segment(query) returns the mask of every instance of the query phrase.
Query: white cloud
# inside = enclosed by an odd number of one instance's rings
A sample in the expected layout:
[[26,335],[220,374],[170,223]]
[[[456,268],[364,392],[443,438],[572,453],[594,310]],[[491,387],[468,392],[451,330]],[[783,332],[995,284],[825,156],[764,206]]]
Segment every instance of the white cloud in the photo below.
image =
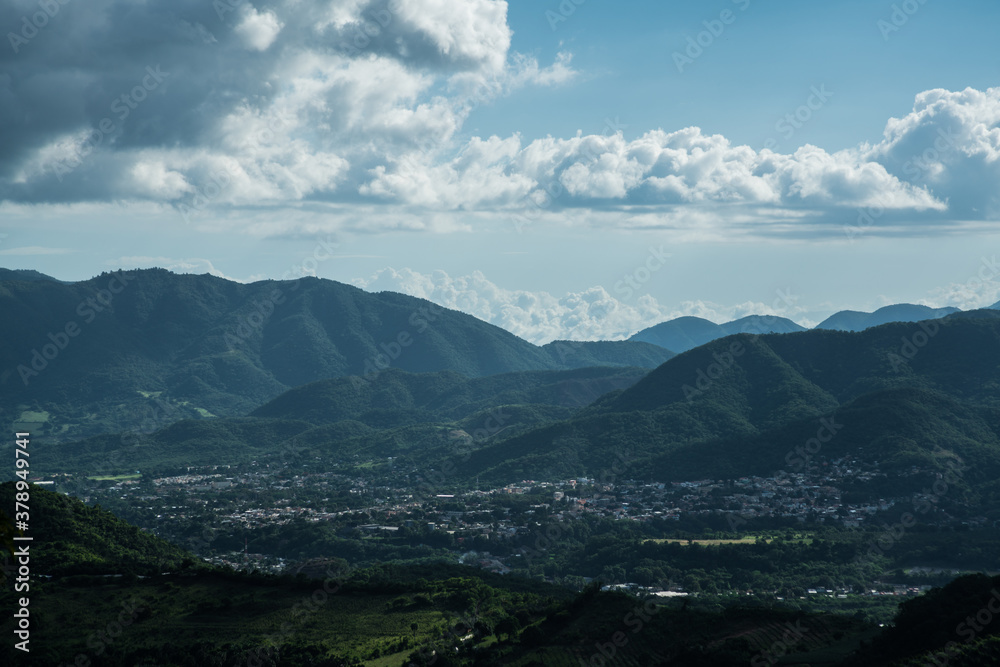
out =
[[543,291],[509,290],[496,285],[480,272],[454,278],[443,271],[425,274],[408,269],[396,270],[386,267],[366,279],[354,280],[356,285],[370,291],[394,291],[429,300],[443,306],[461,311],[505,329],[533,343],[542,344],[559,339],[582,340],[622,340],[642,329],[673,318],[690,315],[721,323],[752,314],[791,316],[777,311],[767,304],[750,302],[728,306],[702,301],[686,301],[673,308],[662,305],[651,295],[645,294],[628,303],[615,298],[604,287],[596,286],[580,292],[570,293],[557,297]]
[[55,255],[64,254],[75,252],[71,249],[67,248],[32,246],[25,246],[0,250],[0,255],[19,256]]
[[247,47],[257,51],[264,51],[268,49],[278,36],[284,25],[272,11],[259,12],[252,6],[248,6],[240,22],[235,28],[235,32],[242,37]]
[[[1000,89],[920,92],[910,113],[887,121],[882,141],[832,153],[807,144],[787,154],[753,149],[696,127],[651,129],[632,139],[618,134],[548,137],[527,141],[518,134],[469,137],[465,124],[475,108],[527,85],[546,88],[569,84],[579,77],[566,50],[548,64],[512,51],[507,2],[500,0],[343,0],[321,3],[275,0],[260,8],[247,3],[219,16],[211,3],[194,0],[148,0],[138,9],[122,0],[95,0],[86,6],[69,3],[46,29],[50,49],[25,49],[0,78],[0,200],[21,203],[142,202],[215,212],[221,222],[236,207],[272,207],[280,222],[253,222],[247,227],[289,234],[318,226],[355,226],[362,217],[410,229],[437,230],[484,224],[502,224],[530,209],[537,224],[671,229],[676,239],[742,236],[840,235],[862,206],[886,211],[868,234],[913,233],[915,226],[932,233],[981,227],[1000,218]],[[144,98],[106,129],[99,129],[113,100],[142,84]],[[149,78],[146,63],[171,63],[165,76]],[[128,53],[106,34],[133,34]],[[0,22],[18,23],[20,15],[0,6]]]

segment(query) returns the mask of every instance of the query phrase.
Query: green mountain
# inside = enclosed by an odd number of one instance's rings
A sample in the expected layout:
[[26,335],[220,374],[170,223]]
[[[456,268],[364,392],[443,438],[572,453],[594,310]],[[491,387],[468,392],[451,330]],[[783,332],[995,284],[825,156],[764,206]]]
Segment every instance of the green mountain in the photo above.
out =
[[685,316],[657,324],[632,335],[629,340],[654,344],[681,353],[727,335],[722,327],[706,319],[689,316]]
[[382,416],[391,411],[399,412],[396,422],[441,421],[462,419],[478,412],[499,406],[527,404],[580,408],[611,391],[625,389],[641,379],[647,371],[639,368],[621,369],[599,367],[567,371],[534,371],[504,374],[470,379],[453,372],[414,374],[392,370],[381,373],[371,380],[355,377],[324,380],[291,390],[254,411],[250,416],[277,419],[297,419],[317,425],[353,419],[376,427]]
[[807,330],[788,318],[773,316],[752,315],[719,325],[705,319],[696,317],[681,317],[658,324],[638,332],[628,340],[651,343],[678,352],[684,352],[719,338],[740,333],[764,334],[769,333],[792,333]]
[[20,269],[9,269],[0,267],[0,282],[7,281],[50,281],[59,283],[65,281],[60,281],[53,277],[34,270]]
[[312,383],[287,392],[243,418],[180,422],[140,440],[107,435],[61,446],[60,455],[43,464],[48,472],[107,472],[170,465],[201,465],[280,455],[291,447],[326,462],[369,461],[384,467],[388,457],[418,458],[424,466],[441,466],[453,458],[457,441],[466,442],[452,482],[508,483],[522,479],[615,475],[672,480],[733,477],[786,470],[798,472],[817,455],[830,459],[849,454],[878,462],[884,471],[906,472],[915,466],[924,472],[895,479],[896,492],[907,493],[927,482],[928,470],[952,464],[965,471],[961,490],[951,497],[1000,506],[1000,413],[1000,319],[975,312],[917,324],[891,324],[856,333],[816,330],[792,334],[741,335],[720,339],[677,356],[646,375],[642,369],[583,369],[571,371],[532,371],[468,379],[451,372],[424,374],[387,371],[371,378],[340,378]]
[[496,481],[526,477],[598,475],[615,467],[624,468],[621,474],[674,480],[765,473],[788,468],[803,457],[795,453],[828,423],[843,424],[821,445],[824,457],[863,451],[865,456],[897,469],[908,463],[930,465],[950,460],[967,467],[966,482],[984,487],[1000,470],[1000,438],[996,424],[1000,406],[1000,318],[972,316],[910,324],[891,324],[856,333],[817,330],[788,335],[738,336],[717,340],[673,358],[628,389],[604,397],[569,420],[553,423],[473,453],[463,470]]
[[868,328],[892,322],[913,322],[940,318],[960,311],[955,307],[933,308],[921,305],[904,304],[896,304],[880,308],[872,313],[845,310],[835,313],[819,324],[814,328],[847,331],[861,331]]
[[751,315],[720,325],[727,336],[739,333],[754,333],[758,334],[771,333],[796,333],[807,329],[789,319],[776,316]]
[[[702,318],[687,316],[667,321],[642,330],[631,336],[629,340],[647,342],[681,353],[722,337],[742,333],[760,334],[775,333],[796,333],[807,329],[786,318],[775,316],[752,315],[719,325]],[[858,331],[893,322],[915,322],[923,320],[942,318],[962,311],[953,307],[935,309],[926,306],[907,304],[896,304],[881,308],[872,313],[846,310],[835,313],[816,326],[815,329],[846,331]]]
[[853,663],[860,666],[893,664],[902,667],[916,667],[920,665],[951,665],[961,667],[973,667],[1000,664],[1000,625],[996,622],[1000,607],[1000,576],[991,577],[984,574],[974,574],[958,578],[941,588],[936,588],[922,596],[903,603],[893,624],[885,629],[871,644],[854,657]]
[[[78,574],[151,574],[195,566],[191,554],[178,547],[126,523],[99,507],[88,506],[79,499],[50,491],[32,484],[27,491],[30,495],[30,523],[26,535],[33,538],[30,542],[17,542],[18,546],[27,544],[29,548],[32,577]],[[0,508],[14,508],[16,491],[14,482],[0,483]]]
[[265,281],[244,285],[211,276],[179,275],[158,269],[100,275],[78,283],[8,281],[0,283],[0,342],[0,424],[59,441],[98,433],[141,429],[144,433],[183,418],[243,415],[290,388],[321,379],[350,375],[371,376],[388,367],[417,373],[449,370],[473,377],[516,371],[577,368],[595,365],[656,367],[672,354],[653,346],[631,343],[554,343],[541,348],[473,317],[416,298],[388,292],[372,294],[345,284],[311,278],[285,282]]
[[284,450],[283,443],[294,441],[296,449],[309,448],[330,462],[357,455],[367,460],[422,452],[445,457],[457,438],[481,441],[499,439],[544,423],[567,418],[606,393],[631,387],[645,375],[646,369],[605,367],[560,371],[528,371],[471,379],[450,371],[414,374],[390,369],[369,378],[356,376],[323,380],[292,389],[254,411],[250,416],[201,420],[182,420],[140,438],[130,434],[103,434],[80,441],[56,445],[59,455],[43,457],[32,469],[39,473],[107,474],[168,465],[211,465],[223,461],[228,463],[273,456]]

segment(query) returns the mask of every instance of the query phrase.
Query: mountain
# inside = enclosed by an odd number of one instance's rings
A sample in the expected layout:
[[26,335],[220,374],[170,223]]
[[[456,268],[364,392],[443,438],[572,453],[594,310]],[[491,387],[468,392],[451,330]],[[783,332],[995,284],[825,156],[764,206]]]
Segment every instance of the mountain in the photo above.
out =
[[450,371],[428,374],[412,374],[394,370],[383,372],[369,382],[353,377],[319,381],[289,391],[254,411],[250,416],[277,419],[294,419],[316,424],[329,424],[344,420],[356,420],[374,427],[391,409],[406,416],[402,419],[398,416],[391,420],[409,423],[463,419],[480,411],[507,405],[541,405],[581,409],[606,393],[631,387],[646,374],[645,368],[619,369],[598,367],[567,371],[535,371],[514,373],[471,379]]
[[944,317],[953,313],[959,312],[959,308],[949,307],[935,309],[922,305],[904,304],[898,304],[883,307],[872,313],[846,310],[833,314],[814,328],[819,329],[827,329],[845,331],[861,331],[868,328],[892,322],[913,322]]
[[928,665],[953,665],[957,667],[971,667],[1000,664],[1000,627],[990,621],[995,619],[995,610],[1000,602],[1000,576],[991,577],[985,574],[971,574],[957,578],[941,588],[934,588],[925,595],[903,602],[893,624],[887,626],[868,647],[858,652],[851,662],[860,666],[893,664],[909,666]]
[[741,333],[755,333],[759,334],[774,333],[793,333],[807,330],[806,328],[786,318],[774,316],[751,315],[720,325],[726,336]]
[[635,341],[651,343],[679,353],[689,350],[726,335],[725,331],[721,326],[703,318],[685,316],[658,324],[638,332],[630,337],[629,341]]
[[[106,574],[151,574],[195,565],[190,553],[123,521],[99,507],[88,506],[78,499],[49,491],[33,484],[29,487],[31,518],[29,536],[37,535],[30,544],[31,575]],[[16,491],[14,482],[0,483],[0,508],[14,508]]]
[[542,350],[548,352],[557,368],[580,368],[602,366],[654,368],[676,355],[673,351],[653,343],[638,341],[565,341],[559,340],[542,346]]
[[975,311],[957,317],[912,324],[894,323],[860,332],[817,330],[790,334],[738,335],[720,339],[677,356],[648,374],[639,369],[594,369],[524,372],[468,379],[449,372],[415,375],[389,370],[369,380],[354,378],[326,380],[292,390],[256,410],[251,417],[180,422],[128,447],[121,436],[101,436],[68,445],[44,467],[47,472],[103,471],[99,466],[112,458],[122,470],[291,456],[338,465],[372,464],[389,475],[388,458],[408,461],[406,469],[451,466],[455,472],[449,483],[509,483],[517,480],[596,476],[620,467],[619,473],[675,481],[800,471],[814,456],[800,453],[803,446],[821,436],[824,461],[850,454],[881,465],[901,493],[917,491],[934,469],[953,464],[966,470],[962,491],[950,495],[956,502],[984,488],[1000,475],[1000,317],[974,317]]
[[864,456],[896,471],[917,465],[930,470],[950,459],[967,467],[967,483],[980,486],[1000,473],[1000,399],[1000,318],[961,317],[916,323],[893,323],[855,333],[817,330],[787,335],[738,336],[717,340],[674,357],[631,387],[598,400],[571,419],[550,424],[473,452],[464,469],[490,480],[591,475],[598,476],[627,459],[626,471],[662,480],[766,474],[789,467],[804,457],[793,454],[829,423],[845,425],[822,449],[825,458],[863,451]]
[[59,283],[64,282],[52,277],[34,270],[20,269],[13,270],[0,267],[0,282],[7,281],[49,281]]
[[786,318],[771,316],[752,315],[719,325],[701,318],[687,316],[661,323],[640,331],[629,338],[630,341],[639,341],[661,346],[678,353],[686,351],[722,337],[739,333],[792,333],[806,330],[805,328]]
[[72,283],[9,281],[0,283],[0,387],[0,421],[7,426],[30,424],[32,432],[58,441],[99,433],[141,428],[147,432],[180,419],[245,414],[292,387],[326,378],[353,375],[371,377],[387,367],[414,372],[454,371],[472,377],[516,371],[576,368],[595,364],[656,367],[672,353],[643,343],[554,343],[542,348],[529,343],[500,328],[421,299],[389,292],[373,294],[345,284],[312,278],[281,282],[265,281],[244,285],[208,275],[178,275],[159,269],[104,274],[87,281]]
[[[807,330],[790,319],[774,316],[752,315],[719,325],[701,318],[688,316],[667,321],[637,332],[628,340],[645,342],[661,346],[677,353],[681,353],[722,337],[740,333],[766,334],[771,333],[795,333]],[[944,317],[962,311],[952,307],[935,309],[920,305],[898,304],[881,308],[872,313],[846,310],[835,313],[813,328],[843,331],[858,331],[892,322],[913,322]],[[1000,309],[1000,301],[989,308]]]
[[[632,386],[646,374],[646,368],[589,368],[566,371],[528,371],[472,379],[450,371],[414,374],[389,369],[368,380],[357,376],[318,381],[292,389],[255,410],[249,417],[233,417],[208,420],[182,420],[141,438],[118,434],[103,434],[80,441],[59,445],[59,456],[39,462],[34,471],[45,474],[63,472],[91,475],[181,465],[212,465],[223,459],[228,463],[278,456],[301,456],[308,448],[334,463],[357,455],[367,460],[420,452],[428,456],[447,456],[459,441],[480,446],[498,437],[521,433],[540,424],[572,417],[575,412],[603,395]],[[64,482],[64,489],[79,489],[83,483]]]

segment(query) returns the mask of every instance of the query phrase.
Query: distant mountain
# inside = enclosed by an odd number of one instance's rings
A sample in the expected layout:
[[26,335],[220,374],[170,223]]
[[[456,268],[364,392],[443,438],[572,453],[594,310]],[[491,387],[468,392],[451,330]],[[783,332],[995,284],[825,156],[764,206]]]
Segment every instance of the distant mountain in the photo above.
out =
[[604,397],[571,419],[545,426],[473,453],[465,469],[489,480],[595,475],[611,468],[617,456],[627,458],[626,473],[672,480],[763,474],[785,469],[803,458],[795,453],[827,423],[843,424],[832,437],[824,431],[823,456],[834,457],[849,453],[880,461],[885,470],[907,471],[913,464],[936,470],[947,458],[965,465],[969,485],[987,484],[1000,473],[1000,334],[1000,317],[976,317],[974,311],[966,316],[915,323],[892,323],[858,332],[815,330],[786,335],[740,336],[714,341],[673,358],[628,389]]
[[548,352],[556,368],[581,368],[602,366],[654,368],[676,355],[671,349],[653,343],[628,340],[630,341],[554,341],[542,346],[542,350]]
[[881,308],[872,313],[868,313],[856,311],[841,311],[831,316],[819,324],[814,328],[847,331],[859,331],[891,322],[913,322],[944,317],[953,313],[959,312],[959,308],[949,307],[935,309],[922,305],[904,304],[896,304]]
[[5,281],[50,281],[60,283],[65,282],[34,270],[19,269],[13,270],[0,267],[0,282]]
[[720,325],[726,336],[741,333],[754,333],[758,334],[775,333],[792,333],[804,331],[807,329],[787,318],[772,316],[751,315]]
[[17,424],[29,424],[34,435],[62,440],[138,428],[149,431],[182,418],[245,414],[292,387],[322,379],[350,375],[371,376],[388,367],[419,373],[449,370],[473,377],[516,371],[578,368],[593,365],[656,367],[672,354],[650,345],[628,342],[533,345],[496,326],[421,299],[389,292],[373,294],[348,285],[314,278],[241,284],[208,275],[179,275],[160,269],[103,274],[90,280],[73,283],[5,281],[0,288],[0,422],[8,429]]
[[702,318],[686,316],[658,324],[643,330],[630,337],[629,341],[640,341],[655,344],[678,353],[686,351],[725,336],[740,333],[790,333],[804,331],[805,328],[786,318],[771,316],[752,315],[720,325]]
[[[395,459],[402,470],[453,469],[447,484],[493,483],[613,474],[674,481],[799,471],[816,454],[828,460],[849,454],[880,465],[890,476],[887,488],[903,496],[931,483],[933,471],[951,463],[965,470],[962,487],[949,494],[948,502],[959,502],[970,493],[981,493],[982,512],[999,503],[988,489],[1000,473],[1000,316],[975,316],[996,311],[975,311],[954,317],[917,323],[892,323],[857,333],[819,330],[780,335],[739,335],[711,342],[677,356],[650,373],[626,369],[525,372],[469,379],[448,372],[416,375],[390,370],[366,381],[355,378],[327,380],[294,389],[255,411],[252,417],[181,422],[156,433],[140,446],[126,448],[117,436],[101,436],[67,446],[44,470],[87,471],[112,458],[129,469],[293,456],[330,465],[365,465],[389,475]],[[806,457],[801,450],[814,439],[821,444]]]
[[[677,353],[685,352],[722,337],[739,333],[765,334],[770,333],[794,333],[808,330],[790,319],[774,316],[752,315],[719,325],[702,318],[686,316],[667,321],[637,332],[628,340],[645,342],[658,345]],[[831,316],[813,328],[843,331],[858,331],[892,322],[913,322],[944,317],[961,311],[957,308],[949,307],[936,309],[920,305],[898,304],[881,308],[873,313],[845,310]],[[989,308],[1000,309],[1000,301]]]
[[684,316],[658,324],[638,332],[629,338],[629,340],[655,344],[678,353],[689,350],[726,335],[725,331],[721,326],[703,318]]

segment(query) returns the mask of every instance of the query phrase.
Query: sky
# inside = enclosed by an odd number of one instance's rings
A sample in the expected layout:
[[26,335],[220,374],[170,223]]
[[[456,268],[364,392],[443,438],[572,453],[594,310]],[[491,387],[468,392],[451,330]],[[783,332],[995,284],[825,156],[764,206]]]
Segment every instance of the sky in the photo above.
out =
[[311,274],[365,288],[409,293],[475,315],[539,344],[555,339],[616,339],[682,314],[722,322],[753,313],[783,315],[809,327],[840,309],[869,310],[900,301],[972,309],[1000,301],[1000,267],[996,261],[1000,199],[1000,47],[994,35],[1000,8],[996,2],[923,0],[819,3],[755,0],[614,3],[598,0],[144,0],[6,0],[0,11],[0,267],[35,269],[64,280],[81,280],[111,269],[159,266],[183,273],[208,273],[243,282]]

